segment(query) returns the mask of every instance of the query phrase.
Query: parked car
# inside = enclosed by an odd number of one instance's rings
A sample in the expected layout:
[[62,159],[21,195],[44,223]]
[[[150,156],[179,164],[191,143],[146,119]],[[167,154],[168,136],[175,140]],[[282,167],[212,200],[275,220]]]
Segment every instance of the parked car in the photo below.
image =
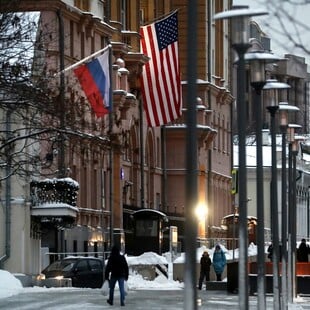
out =
[[54,262],[53,262],[42,271],[42,274],[45,279],[52,278],[62,279],[63,278],[71,278],[73,287],[101,288],[103,281],[103,262],[101,259],[93,257],[68,257]]

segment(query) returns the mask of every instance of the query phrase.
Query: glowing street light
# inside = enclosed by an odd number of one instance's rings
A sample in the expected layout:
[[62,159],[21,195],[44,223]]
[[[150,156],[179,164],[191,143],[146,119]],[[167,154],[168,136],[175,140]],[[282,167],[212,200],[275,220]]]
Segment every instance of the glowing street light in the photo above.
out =
[[206,232],[206,219],[208,212],[207,205],[201,202],[202,203],[199,203],[195,209],[195,214],[197,218],[198,224],[198,237],[201,238],[205,238]]

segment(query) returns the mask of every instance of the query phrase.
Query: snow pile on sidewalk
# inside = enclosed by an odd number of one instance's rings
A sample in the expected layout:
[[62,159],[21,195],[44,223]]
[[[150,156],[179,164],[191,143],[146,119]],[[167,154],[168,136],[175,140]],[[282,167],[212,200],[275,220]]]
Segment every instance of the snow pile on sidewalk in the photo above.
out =
[[164,264],[168,264],[168,262],[166,258],[157,254],[158,253],[150,252],[146,252],[139,256],[126,256],[126,259],[129,266],[134,265],[149,265]]
[[10,273],[9,272],[4,270],[0,270],[0,298],[2,298],[12,296],[20,293],[23,289],[21,282]]

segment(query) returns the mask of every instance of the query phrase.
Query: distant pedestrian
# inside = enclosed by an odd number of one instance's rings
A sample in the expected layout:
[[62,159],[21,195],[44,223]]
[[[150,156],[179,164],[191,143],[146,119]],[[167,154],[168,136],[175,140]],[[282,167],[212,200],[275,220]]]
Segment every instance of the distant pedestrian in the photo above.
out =
[[310,252],[310,250],[309,245],[306,244],[306,240],[304,239],[302,239],[298,249],[297,250],[297,258],[298,262],[308,262],[308,256]]
[[111,250],[111,254],[108,260],[107,265],[105,269],[105,280],[109,280],[109,299],[107,300],[108,304],[113,305],[114,293],[116,282],[118,282],[120,293],[120,300],[121,306],[125,306],[125,281],[128,281],[129,270],[127,262],[124,256],[120,254],[119,248],[117,246],[113,246]]
[[268,256],[267,256],[272,263],[273,255],[273,247],[272,243],[271,243],[268,248],[267,250],[268,254]]
[[201,290],[202,288],[202,284],[205,278],[206,282],[209,281],[210,281],[210,272],[211,260],[207,251],[204,251],[200,260],[200,273],[198,289]]
[[226,265],[226,258],[225,254],[221,248],[220,245],[216,245],[215,250],[213,254],[213,257],[212,262],[214,270],[216,274],[217,281],[221,281],[222,279],[222,274]]
[[[270,262],[273,262],[273,256],[274,248],[272,243],[271,243],[268,248],[267,250],[268,254],[267,256],[270,260]],[[278,259],[280,263],[282,260],[282,245],[283,244],[279,243],[279,248]]]

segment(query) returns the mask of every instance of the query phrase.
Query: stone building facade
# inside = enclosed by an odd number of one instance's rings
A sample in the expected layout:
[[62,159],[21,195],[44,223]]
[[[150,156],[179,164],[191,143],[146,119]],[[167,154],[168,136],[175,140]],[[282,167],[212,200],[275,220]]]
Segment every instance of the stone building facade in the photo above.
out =
[[[186,102],[187,84],[186,72],[187,42],[187,11],[185,1],[63,1],[22,1],[15,10],[40,12],[40,30],[47,35],[42,37],[44,63],[47,67],[43,74],[48,74],[50,86],[54,86],[57,105],[60,109],[59,126],[60,138],[56,143],[51,139],[42,143],[41,156],[45,159],[49,149],[53,154],[51,167],[46,168],[51,174],[51,178],[70,178],[80,184],[76,205],[79,211],[68,216],[74,219],[74,224],[54,225],[57,218],[64,218],[65,214],[58,214],[54,204],[46,205],[34,214],[34,205],[29,205],[28,223],[40,219],[40,247],[55,253],[94,253],[98,255],[109,248],[111,243],[120,244],[126,252],[130,252],[130,241],[132,237],[131,215],[136,211],[144,208],[160,211],[168,217],[169,225],[178,226],[180,249],[183,249],[184,226],[186,222],[185,213],[186,145],[186,118],[187,108],[190,103]],[[197,31],[199,46],[198,50],[197,103],[197,123],[198,161],[197,170],[199,203],[207,206],[207,215],[197,225],[198,238],[217,237],[221,219],[232,211],[231,190],[232,147],[231,142],[231,107],[234,99],[230,92],[230,56],[227,25],[220,21],[212,22],[213,14],[228,8],[232,4],[227,0],[211,2],[199,0]],[[141,54],[139,44],[139,25],[150,23],[177,8],[179,16],[179,45],[183,98],[183,112],[181,118],[161,128],[151,128],[147,126],[141,100],[140,77],[143,65],[148,61],[147,55]],[[61,71],[82,59],[110,45],[112,52],[112,70],[113,112],[100,120],[94,116],[72,70]],[[35,266],[22,266],[19,262],[9,263],[11,258],[4,262],[4,267],[14,272],[35,273],[40,271],[41,266],[36,261]],[[21,256],[32,250],[31,247],[20,252]],[[30,195],[29,188],[25,187],[25,196]],[[10,230],[15,231],[19,228],[12,225]]]

